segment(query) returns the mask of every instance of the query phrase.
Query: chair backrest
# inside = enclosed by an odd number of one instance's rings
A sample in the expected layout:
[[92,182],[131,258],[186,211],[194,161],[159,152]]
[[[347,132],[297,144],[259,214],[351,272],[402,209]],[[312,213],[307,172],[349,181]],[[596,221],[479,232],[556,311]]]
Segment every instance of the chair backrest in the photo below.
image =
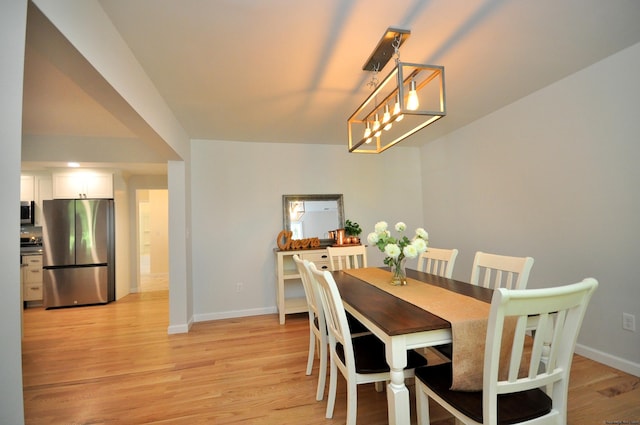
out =
[[472,284],[479,285],[494,289],[502,287],[509,289],[525,289],[534,260],[532,257],[513,257],[486,253],[478,251],[475,256],[470,279]]
[[310,274],[309,267],[310,262],[307,260],[302,260],[297,254],[292,257],[295,263],[302,282],[308,307],[310,314],[310,320],[318,318],[318,326],[323,326],[324,320],[319,320],[324,318],[321,305],[317,295],[317,290],[314,286],[314,283]]
[[363,245],[359,245],[355,246],[335,247],[328,247],[326,248],[329,258],[329,263],[331,271],[355,268],[367,267],[367,262],[366,247]]
[[[538,388],[546,388],[547,395],[552,399],[552,411],[545,416],[556,416],[555,420],[539,418],[543,424],[566,424],[568,385],[571,364],[577,338],[588,303],[599,282],[592,278],[587,278],[581,282],[560,287],[524,290],[497,289],[493,295],[487,331],[484,359],[483,382],[483,412],[485,424],[497,423],[497,394],[520,392]],[[527,376],[518,378],[526,337],[526,331],[531,328],[532,318],[536,319],[535,329],[527,372]],[[550,337],[548,366],[543,371],[539,370],[545,341]],[[500,367],[501,344],[511,345],[511,358],[501,360],[508,363],[508,368]],[[508,337],[505,328],[505,319],[516,324],[512,337]],[[500,369],[508,370],[508,376],[499,377]]]
[[428,247],[426,251],[420,254],[418,261],[418,270],[428,273],[448,278],[451,278],[458,253],[458,249],[445,249]]
[[355,372],[355,365],[353,347],[351,340],[351,335],[347,320],[346,311],[336,284],[331,273],[325,270],[321,271],[316,268],[315,264],[310,263],[309,268],[313,279],[316,286],[323,310],[329,337],[329,343],[334,351],[336,343],[340,343],[344,347],[345,362],[347,367]]

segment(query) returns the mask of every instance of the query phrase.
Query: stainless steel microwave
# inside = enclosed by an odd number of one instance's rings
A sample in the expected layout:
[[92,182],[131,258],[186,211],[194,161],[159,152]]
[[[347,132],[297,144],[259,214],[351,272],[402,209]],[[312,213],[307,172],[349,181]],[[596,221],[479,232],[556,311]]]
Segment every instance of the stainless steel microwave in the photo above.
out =
[[34,205],[35,205],[34,201],[20,201],[20,216],[21,222],[20,220],[21,225],[34,225]]

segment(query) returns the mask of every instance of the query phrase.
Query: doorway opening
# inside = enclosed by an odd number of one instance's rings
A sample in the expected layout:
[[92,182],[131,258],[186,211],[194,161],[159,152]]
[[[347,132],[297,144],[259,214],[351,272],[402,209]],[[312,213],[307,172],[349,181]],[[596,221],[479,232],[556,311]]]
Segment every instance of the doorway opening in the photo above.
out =
[[153,190],[137,190],[138,210],[138,236],[139,268],[140,276],[138,292],[147,292],[165,290],[169,290],[169,279],[168,232],[168,189],[155,189]]

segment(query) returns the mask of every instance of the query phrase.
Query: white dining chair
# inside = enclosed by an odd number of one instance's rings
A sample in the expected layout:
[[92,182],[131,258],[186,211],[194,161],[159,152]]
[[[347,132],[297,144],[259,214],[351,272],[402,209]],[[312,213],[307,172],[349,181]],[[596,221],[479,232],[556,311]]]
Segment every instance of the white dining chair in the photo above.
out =
[[357,268],[363,268],[367,267],[367,258],[366,247],[363,245],[359,245],[355,246],[335,247],[328,247],[326,248],[329,258],[330,270],[334,271],[339,270]]
[[458,253],[458,249],[447,249],[428,247],[427,250],[419,255],[418,260],[417,269],[420,271],[448,278],[451,278]]
[[[493,425],[499,423],[537,425],[565,425],[567,421],[567,401],[569,377],[576,341],[588,303],[598,284],[594,278],[587,278],[581,282],[559,287],[527,290],[498,288],[493,295],[488,324],[484,357],[482,391],[476,392],[451,390],[452,363],[447,363],[415,369],[418,425],[429,424],[429,400],[434,401],[448,411],[459,421],[465,424],[480,424]],[[547,371],[540,372],[538,367],[543,351],[544,337],[549,331],[553,337]],[[526,347],[526,334],[528,319],[532,316],[537,316],[536,332],[529,353]],[[511,354],[502,360],[507,366],[500,364],[501,343],[510,346]],[[504,333],[506,320],[512,320],[516,327],[513,333]],[[509,371],[503,377],[502,369]],[[521,364],[524,358],[524,369]]]
[[311,375],[314,362],[315,352],[316,345],[318,349],[319,365],[319,371],[316,395],[316,400],[320,401],[323,399],[326,380],[328,351],[328,339],[325,319],[323,310],[312,282],[312,278],[309,272],[309,260],[302,260],[297,254],[292,257],[294,261],[303,284],[308,309],[309,327],[310,331],[309,336],[309,346],[306,370],[306,375]]
[[471,275],[470,283],[494,289],[498,288],[517,289],[525,289],[527,284],[530,272],[534,262],[533,257],[518,257],[508,256],[486,253],[479,251],[475,254]]
[[[470,283],[493,289],[501,288],[514,289],[525,289],[527,284],[530,273],[534,260],[532,257],[520,257],[508,256],[486,253],[478,251],[475,255],[470,279]],[[432,351],[443,359],[447,360],[452,358],[453,345],[449,344],[434,346]]]
[[[328,247],[326,248],[329,259],[329,266],[331,271],[353,269],[363,268],[367,267],[367,258],[366,247],[363,245],[356,246],[336,247]],[[353,337],[360,336],[371,333],[369,330],[350,314],[347,311],[347,318]],[[381,386],[376,387],[379,391],[383,390]]]
[[[326,414],[326,418],[332,418],[334,409],[337,386],[337,370],[346,378],[347,386],[347,425],[355,425],[357,414],[357,385],[369,383],[390,381],[390,370],[386,360],[384,343],[373,334],[352,338],[347,321],[346,312],[339,291],[331,273],[327,271],[319,271],[314,264],[310,264],[311,275],[318,291],[325,316],[329,337],[330,379]],[[414,376],[414,368],[426,365],[426,359],[415,351],[411,350],[407,352],[407,366],[404,371],[405,378]]]

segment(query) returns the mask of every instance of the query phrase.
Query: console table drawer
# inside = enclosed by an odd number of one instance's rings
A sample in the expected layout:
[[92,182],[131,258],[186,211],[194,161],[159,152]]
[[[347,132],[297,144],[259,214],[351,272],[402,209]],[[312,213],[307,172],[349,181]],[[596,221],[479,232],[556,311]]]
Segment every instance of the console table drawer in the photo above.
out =
[[321,252],[306,253],[302,255],[303,259],[308,261],[314,263],[318,270],[330,270],[329,257],[325,250]]
[[329,257],[325,249],[321,252],[305,253],[302,254],[302,258],[311,262],[317,263],[316,264],[316,265],[321,262],[325,262],[328,263],[329,259]]

